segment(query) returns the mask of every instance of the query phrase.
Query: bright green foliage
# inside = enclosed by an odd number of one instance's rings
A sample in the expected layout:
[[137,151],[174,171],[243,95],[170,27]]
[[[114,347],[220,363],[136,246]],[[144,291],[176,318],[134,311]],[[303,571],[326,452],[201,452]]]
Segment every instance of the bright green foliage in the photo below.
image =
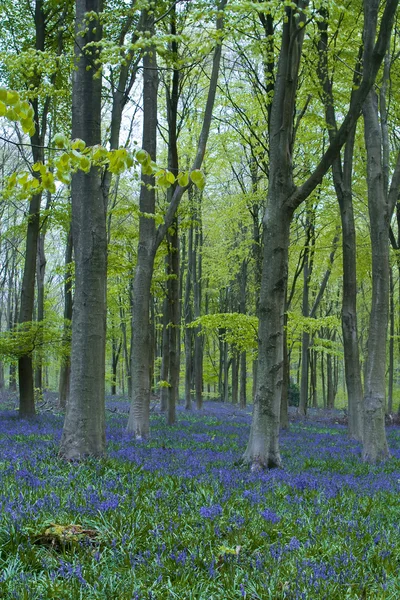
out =
[[[11,329],[0,333],[0,356],[4,357],[10,360],[15,360],[22,356],[29,355],[35,352],[43,354],[45,350],[55,356],[60,357],[69,353],[69,346],[62,338],[61,322],[51,314],[42,321],[25,322],[17,325]],[[70,326],[69,322],[66,323]]]
[[191,323],[190,327],[196,328],[201,326],[201,334],[210,333],[218,334],[223,339],[233,347],[240,352],[247,351],[251,351],[255,352],[257,348],[257,335],[258,321],[257,317],[239,313],[231,312],[233,313],[220,313],[205,315],[200,317]]
[[33,118],[34,116],[34,112],[30,104],[25,100],[21,100],[19,93],[11,90],[7,90],[4,88],[0,88],[0,117],[6,117],[8,120],[13,121],[20,122],[23,132],[32,136],[35,130],[35,126]]

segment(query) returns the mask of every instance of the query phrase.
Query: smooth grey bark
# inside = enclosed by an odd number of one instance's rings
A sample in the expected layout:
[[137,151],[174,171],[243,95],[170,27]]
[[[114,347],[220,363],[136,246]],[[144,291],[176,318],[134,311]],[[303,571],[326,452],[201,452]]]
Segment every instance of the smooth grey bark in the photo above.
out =
[[233,351],[231,363],[231,376],[232,404],[238,404],[239,384],[239,361],[238,354],[234,349]]
[[[24,266],[23,273],[18,324],[31,323],[33,318],[35,291],[36,255],[39,235],[40,219],[41,193],[33,196],[29,204]],[[19,417],[29,417],[35,415],[34,382],[33,363],[31,351],[18,358],[19,404]],[[39,100],[34,98],[31,102],[34,111],[35,133],[31,136],[32,152],[34,162],[44,162],[44,138],[46,130],[47,114],[49,107],[49,102],[45,100],[42,115],[39,115]],[[46,28],[43,0],[36,0],[34,13],[35,35],[35,49],[40,52],[44,51],[45,32]],[[36,81],[37,86],[41,81]],[[37,173],[33,174],[38,177]]]
[[[247,393],[246,389],[247,385],[247,365],[246,352],[241,352],[239,359],[240,368],[239,385],[239,396],[240,408],[245,408],[247,401]],[[246,308],[248,273],[248,260],[243,260],[241,265],[240,276],[240,296],[239,309],[241,314],[246,314]]]
[[[75,291],[73,308],[70,395],[66,408],[66,413],[60,448],[60,456],[68,460],[80,459],[90,455],[102,455],[105,450],[105,375],[107,248],[106,209],[100,168],[92,167],[88,173],[78,172],[72,175],[72,225],[75,268]],[[75,49],[75,70],[73,79],[72,108],[72,136],[82,138],[89,147],[101,143],[101,99],[102,81],[95,70],[96,48],[87,44],[100,41],[102,32],[99,16],[102,10],[102,0],[76,0]]]
[[310,395],[312,403],[312,408],[318,408],[317,384],[317,353],[314,349],[310,355]]
[[[389,165],[387,130],[379,120],[378,97],[374,89],[371,89],[363,106],[364,128],[364,136],[367,153],[367,173],[368,203],[372,257],[372,301],[368,337],[368,347],[365,374],[364,407],[364,431],[362,457],[364,461],[374,464],[390,457],[385,430],[386,350],[389,304],[389,227],[392,214],[398,197],[400,186],[400,152],[398,156],[389,189],[388,173]],[[379,0],[374,0],[365,9],[365,19],[370,25],[364,40],[364,70],[370,69],[373,45],[376,33],[375,18],[379,8]],[[386,111],[383,109],[381,116],[386,117]]]
[[334,358],[329,353],[327,356],[327,408],[330,410],[334,409],[334,405],[336,393],[334,377]]
[[180,288],[179,284],[180,258],[178,228],[178,219],[176,218],[171,230],[167,233],[167,238],[169,246],[169,258],[168,301],[170,305],[169,342],[169,346],[168,350],[169,354],[169,381],[167,403],[167,424],[171,425],[175,423],[176,419],[176,405],[178,404],[179,396],[180,353],[179,337],[180,319],[181,314],[180,307]]
[[[36,264],[37,301],[37,310],[36,321],[41,324],[44,320],[45,288],[45,274],[47,261],[45,251],[45,240],[47,229],[47,221],[42,223],[38,238]],[[37,341],[39,347],[36,359],[36,365],[34,377],[35,385],[35,389],[40,393],[42,393],[43,385],[43,369],[42,365],[43,359],[42,341],[43,335],[40,329]],[[52,202],[52,194],[47,190],[46,199],[46,205],[45,210],[49,212]]]
[[[194,318],[196,319],[201,316],[202,308],[202,250],[203,240],[201,210],[201,195],[199,196],[195,217],[194,257],[193,286]],[[203,403],[203,353],[204,341],[201,332],[201,325],[195,329],[194,350],[194,381],[196,409],[201,411]]]
[[[306,225],[307,229],[306,244],[304,250],[303,275],[302,316],[308,317],[310,310],[309,303],[310,287],[310,283],[313,267],[313,247],[315,243],[315,231],[312,212],[307,206],[307,216]],[[301,351],[301,367],[300,390],[300,395],[298,413],[305,417],[307,412],[308,400],[309,360],[310,332],[304,330],[302,334]]]
[[[44,245],[45,239],[45,232],[42,230],[38,238],[36,265],[37,297],[37,317],[36,319],[38,323],[42,323],[44,319],[44,300],[45,293],[44,286],[46,262],[45,249]],[[35,389],[41,393],[43,386],[42,379],[43,381],[42,364],[42,350],[40,342],[43,335],[39,335],[39,351],[36,357],[36,364],[34,377]]]
[[[71,339],[71,328],[73,301],[72,292],[72,275],[71,271],[73,247],[72,236],[72,227],[70,227],[67,237],[65,252],[64,294],[64,317],[63,340],[62,344],[64,349],[70,345]],[[60,366],[59,387],[59,407],[64,410],[69,399],[70,387],[71,355],[70,350],[63,355]]]
[[[184,308],[185,336],[185,409],[190,410],[192,403],[193,376],[194,370],[193,364],[194,346],[194,342],[193,337],[194,333],[192,328],[187,326],[193,321],[192,289],[193,285],[193,262],[194,258],[193,249],[193,221],[188,231],[187,266],[185,287]],[[191,193],[189,193],[189,198],[191,197]]]
[[280,428],[286,431],[289,427],[288,402],[289,385],[290,379],[290,367],[288,351],[287,344],[287,335],[286,330],[287,318],[287,314],[285,311],[284,318],[285,323],[283,337],[284,335],[283,344],[283,375],[281,391],[280,416]]
[[391,213],[387,194],[385,193],[382,163],[382,144],[378,113],[377,94],[372,90],[369,94],[363,109],[365,137],[365,143],[367,151],[367,168],[368,202],[372,256],[372,301],[369,326],[368,347],[365,378],[363,460],[367,462],[376,463],[387,458],[389,454],[385,430],[386,363],[386,347],[388,320],[389,280],[389,225]]
[[[168,379],[169,383],[167,401],[167,424],[172,425],[176,420],[176,406],[179,400],[180,350],[180,332],[181,314],[180,291],[180,259],[179,226],[177,215],[175,215],[171,228],[167,231],[168,257],[167,261],[168,275],[167,283],[170,321],[169,326],[169,355],[168,364],[169,370]],[[178,68],[173,68],[170,87],[166,86],[166,98],[168,129],[168,168],[176,177],[179,173],[178,140],[178,111],[180,80],[180,72]],[[178,49],[176,23],[176,6],[173,5],[170,15],[170,32],[172,40],[170,46],[171,55],[175,65],[178,58]],[[167,190],[167,200],[170,205],[174,194],[176,183]]]
[[315,169],[301,186],[296,187],[293,181],[292,156],[294,139],[293,132],[293,115],[295,111],[296,93],[306,18],[303,10],[309,3],[298,0],[295,8],[285,7],[286,17],[282,27],[281,46],[271,111],[270,148],[270,164],[268,202],[263,222],[264,226],[263,272],[261,282],[259,316],[259,357],[257,390],[254,401],[252,422],[248,445],[243,457],[244,462],[252,463],[252,468],[275,467],[282,465],[279,450],[279,418],[282,381],[283,353],[283,333],[290,225],[294,210],[306,199],[319,184],[344,144],[358,117],[365,99],[375,79],[379,67],[384,57],[398,1],[390,0],[386,3],[377,42],[374,47],[371,60],[358,90],[354,93],[349,110],[339,130]]
[[[342,309],[342,322],[343,344],[345,360],[345,377],[348,400],[349,430],[349,436],[362,441],[363,431],[363,409],[362,404],[363,392],[360,361],[357,319],[357,272],[356,249],[356,235],[352,196],[353,156],[356,127],[350,133],[344,149],[343,162],[340,155],[333,161],[332,168],[333,181],[340,210],[342,230],[343,280]],[[337,132],[337,124],[333,94],[333,86],[328,67],[328,13],[327,9],[321,9],[322,20],[318,23],[320,38],[318,46],[319,50],[318,76],[321,84],[323,102],[330,141],[332,141]],[[354,84],[359,85],[359,67],[355,69]]]
[[[132,379],[132,400],[127,427],[138,439],[147,437],[149,433],[150,395],[151,388],[150,373],[151,340],[150,317],[151,282],[156,248],[155,244],[156,230],[154,218],[142,215],[155,215],[155,176],[142,173],[142,184],[140,192],[139,207],[141,214],[139,218],[139,238],[137,264],[133,284],[132,315],[131,373]],[[157,127],[157,97],[159,80],[157,68],[156,53],[154,46],[149,46],[143,57],[143,129],[142,148],[147,151],[153,161],[156,161]],[[154,15],[147,14],[145,20],[147,30],[154,33]]]
[[[167,411],[168,403],[168,389],[165,383],[168,384],[169,366],[169,331],[168,327],[170,322],[170,318],[169,311],[170,305],[167,294],[163,302],[163,314],[162,323],[163,327],[162,331],[161,354],[162,359],[160,373],[160,378],[163,383],[160,392],[160,409],[163,413]],[[168,294],[168,289],[166,293]]]
[[388,397],[386,409],[386,413],[390,415],[393,411],[393,394],[394,372],[394,346],[395,324],[394,292],[394,288],[392,267],[389,268],[389,293],[390,297],[389,304],[389,360],[388,383]]

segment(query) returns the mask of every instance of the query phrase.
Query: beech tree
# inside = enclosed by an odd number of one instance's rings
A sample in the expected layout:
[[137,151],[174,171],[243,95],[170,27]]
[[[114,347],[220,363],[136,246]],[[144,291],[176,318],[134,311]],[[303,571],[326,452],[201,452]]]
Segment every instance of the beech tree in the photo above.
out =
[[[173,221],[181,199],[188,186],[188,182],[178,183],[165,214],[163,223],[156,229],[154,220],[155,204],[154,180],[142,170],[142,186],[140,196],[140,211],[147,214],[140,216],[139,229],[138,259],[133,286],[132,327],[133,328],[131,357],[132,379],[132,402],[127,427],[137,438],[148,437],[149,431],[150,383],[149,377],[150,367],[149,344],[149,310],[150,290],[155,254]],[[144,114],[143,137],[143,149],[155,160],[157,110],[157,85],[156,54],[154,50],[145,54],[144,61]],[[202,127],[198,143],[197,152],[192,165],[192,181],[194,177],[193,172],[198,173],[203,161],[210,129],[213,107],[216,94],[221,53],[221,40],[217,39],[213,57],[212,69]],[[223,22],[222,12],[227,0],[223,0],[219,5],[216,27],[218,33],[222,30]],[[155,15],[149,15],[148,31],[154,30],[151,21]]]
[[[378,36],[371,52],[368,70],[364,70],[359,89],[353,94],[347,114],[320,162],[306,181],[298,187],[294,182],[292,158],[294,138],[293,133],[293,116],[296,105],[296,95],[309,2],[298,0],[293,7],[285,6],[280,49],[272,102],[271,115],[269,159],[269,183],[267,207],[264,216],[263,247],[263,268],[260,294],[259,317],[259,350],[257,391],[254,399],[252,423],[248,445],[243,459],[257,468],[281,466],[281,459],[279,449],[279,418],[282,382],[283,350],[283,333],[290,225],[294,210],[305,201],[320,182],[345,143],[359,116],[364,102],[372,86],[385,54],[398,2],[394,0],[386,3]],[[368,2],[364,2],[364,31],[375,30],[377,15]]]
[[[64,425],[60,447],[60,455],[67,459],[78,459],[88,455],[102,455],[105,449],[105,354],[106,332],[106,276],[107,258],[106,209],[100,168],[92,165],[89,172],[78,171],[72,175],[72,232],[75,262],[75,289],[73,310],[70,395],[67,405]],[[98,63],[98,44],[101,39],[101,22],[102,0],[76,0],[75,51],[75,71],[73,79],[72,106],[72,138],[82,139],[82,144],[93,146],[101,143],[101,97],[102,81]]]

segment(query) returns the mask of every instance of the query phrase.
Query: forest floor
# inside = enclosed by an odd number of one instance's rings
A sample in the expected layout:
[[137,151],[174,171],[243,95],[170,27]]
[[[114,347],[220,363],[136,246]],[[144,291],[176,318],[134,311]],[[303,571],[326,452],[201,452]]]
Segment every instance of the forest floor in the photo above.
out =
[[187,411],[179,405],[176,425],[168,428],[154,398],[152,404],[150,440],[138,441],[126,432],[129,399],[107,397],[107,456],[70,463],[57,458],[64,415],[57,408],[57,394],[47,394],[38,402],[39,416],[28,421],[16,418],[17,397],[6,393],[0,399],[0,599],[10,600],[268,600],[309,600],[380,599],[397,600],[400,596],[400,531],[399,508],[400,478],[400,427],[387,428],[392,458],[383,465],[372,466],[362,463],[360,445],[347,437],[343,411],[310,410],[307,420],[298,418],[295,407],[290,409],[290,429],[281,433],[280,445],[284,468],[254,473],[240,461],[248,440],[251,418],[251,405],[244,410],[219,402],[205,402],[203,411]]

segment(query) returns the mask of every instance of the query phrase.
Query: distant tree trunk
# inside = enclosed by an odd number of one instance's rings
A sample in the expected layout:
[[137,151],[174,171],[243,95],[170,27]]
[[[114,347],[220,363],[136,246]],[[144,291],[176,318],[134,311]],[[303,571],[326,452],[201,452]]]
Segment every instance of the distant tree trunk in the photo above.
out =
[[[307,233],[306,244],[304,250],[303,279],[302,312],[302,316],[309,317],[310,308],[309,307],[309,288],[313,262],[310,256],[310,245],[313,235],[313,224],[310,215],[311,211],[307,207]],[[308,402],[309,356],[310,334],[306,329],[302,334],[301,353],[301,366],[300,395],[298,413],[303,416],[306,416]]]
[[228,403],[229,399],[229,368],[230,366],[228,354],[228,343],[224,340],[223,349],[223,402]]
[[[194,370],[193,363],[194,350],[193,335],[193,329],[187,326],[193,321],[192,293],[193,271],[193,262],[194,258],[193,249],[193,224],[191,224],[188,233],[187,264],[184,305],[185,335],[185,408],[189,411],[191,408],[192,401],[193,377]],[[189,194],[189,199],[191,195]]]
[[393,412],[393,391],[394,369],[394,345],[395,323],[394,293],[393,274],[392,269],[390,266],[389,275],[390,279],[389,280],[390,306],[390,313],[389,320],[390,324],[389,335],[389,362],[388,385],[388,392],[387,413],[390,414]]
[[[282,391],[281,395],[280,416],[280,428],[285,430],[289,428],[288,401],[289,386],[290,376],[290,369],[288,353],[286,328],[284,329],[283,358],[283,372]],[[286,312],[284,317],[285,321],[285,326],[287,322],[287,315]]]
[[[247,375],[246,352],[242,352],[238,357],[238,369],[240,370],[239,383],[239,388],[240,408],[244,408],[246,405],[246,395]],[[246,314],[247,285],[248,281],[248,260],[243,260],[241,264],[239,283],[240,294],[239,309],[241,314]]]
[[[180,352],[180,324],[181,320],[180,299],[180,252],[178,218],[176,213],[171,227],[167,233],[167,241],[169,250],[168,265],[168,271],[169,277],[167,282],[168,290],[168,300],[170,304],[169,357],[169,375],[167,424],[172,425],[176,420],[176,408],[179,398]],[[168,168],[176,177],[179,172],[179,162],[177,142],[178,138],[178,111],[180,80],[180,69],[174,68],[172,74],[171,87],[166,89],[166,99],[168,126]],[[176,8],[174,4],[169,15],[170,21],[170,32],[172,40],[170,44],[171,55],[174,62],[178,60],[178,49],[176,23]],[[167,189],[167,202],[171,204],[176,187],[176,183]]]
[[240,408],[243,409],[246,407],[247,401],[247,393],[246,389],[247,383],[247,369],[246,352],[242,352],[240,355]]
[[[156,249],[155,244],[156,229],[154,218],[139,216],[139,237],[137,265],[133,285],[132,326],[131,366],[132,370],[132,402],[127,427],[138,439],[148,437],[149,430],[150,392],[151,388],[150,375],[150,290]],[[149,153],[152,160],[156,160],[157,132],[157,110],[158,76],[155,47],[151,47],[145,53],[143,59],[143,97],[144,101],[143,116],[143,133],[142,148]],[[141,213],[155,214],[155,180],[153,175],[145,175],[142,171],[142,184],[140,192],[139,206]],[[154,31],[154,15],[147,14],[145,30]]]
[[318,408],[317,387],[317,352],[313,349],[311,356],[311,364],[310,362],[311,370],[311,392],[312,404],[313,408]]
[[122,346],[122,340],[118,344],[118,340],[113,336],[112,343],[112,359],[111,363],[112,371],[111,394],[113,396],[117,396],[117,372],[119,359]]
[[[16,252],[14,251],[11,257],[11,265],[8,272],[7,283],[8,293],[7,297],[6,316],[7,326],[10,331],[16,326],[18,315],[17,310],[18,304],[17,283],[16,256]],[[12,361],[9,366],[8,379],[8,384],[10,392],[16,392],[17,388],[16,377],[16,364]]]
[[332,357],[329,353],[327,356],[327,406],[328,410],[334,409],[335,394],[334,377],[332,361]]
[[[195,231],[194,248],[195,259],[194,260],[193,283],[194,309],[194,319],[201,317],[202,289],[202,249],[203,241],[201,211],[201,202],[199,201],[195,215],[196,227]],[[194,353],[194,381],[195,387],[196,409],[201,411],[203,402],[203,339],[200,333],[201,327],[195,328]]]
[[166,235],[170,246],[169,261],[170,270],[169,271],[171,278],[168,282],[169,286],[170,317],[169,340],[169,374],[168,403],[167,422],[170,426],[176,422],[176,408],[179,398],[180,353],[179,338],[180,318],[181,314],[180,307],[180,294],[179,281],[180,259],[178,229],[178,219],[175,218],[173,226],[173,232]]
[[[102,455],[105,450],[105,373],[107,250],[106,209],[100,168],[92,167],[88,174],[80,171],[72,175],[72,224],[75,266],[75,293],[73,310],[70,397],[66,407],[66,413],[59,455],[69,460],[82,458],[89,455]],[[101,143],[101,98],[102,82],[93,66],[96,61],[96,46],[87,45],[101,40],[102,29],[99,17],[102,10],[102,0],[76,0],[76,37],[81,43],[75,46],[75,69],[73,81],[72,136],[82,138],[89,147]],[[91,16],[88,28],[86,15],[89,11]]]
[[218,345],[219,353],[219,358],[218,381],[218,395],[220,400],[223,401],[224,399],[224,346],[223,335],[226,330],[220,329],[219,332],[219,341]]
[[61,361],[59,381],[59,407],[64,410],[69,399],[70,388],[71,354],[69,348],[67,352],[65,349],[69,346],[71,339],[71,332],[72,310],[73,305],[71,272],[73,247],[72,236],[72,227],[68,233],[65,254],[64,292],[64,317],[63,340],[63,348],[65,353]]
[[166,412],[168,405],[168,388],[165,383],[168,383],[169,369],[169,361],[170,357],[169,348],[169,341],[170,307],[170,303],[168,299],[168,295],[166,295],[163,301],[163,315],[162,320],[163,328],[162,326],[161,358],[162,356],[160,378],[163,383],[162,383],[160,391],[160,408],[162,412]]
[[231,366],[232,390],[232,404],[238,404],[239,380],[239,363],[237,351],[233,351]]

